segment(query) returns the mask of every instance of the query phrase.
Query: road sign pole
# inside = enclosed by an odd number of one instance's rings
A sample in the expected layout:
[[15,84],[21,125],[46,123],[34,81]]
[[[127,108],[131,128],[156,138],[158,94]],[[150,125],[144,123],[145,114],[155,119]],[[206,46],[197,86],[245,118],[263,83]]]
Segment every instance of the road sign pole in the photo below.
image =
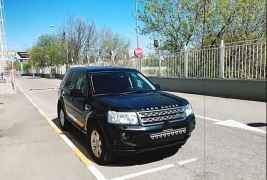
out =
[[159,49],[157,49],[157,53],[159,60],[159,73],[158,74],[160,78],[161,75],[161,62],[160,53]]

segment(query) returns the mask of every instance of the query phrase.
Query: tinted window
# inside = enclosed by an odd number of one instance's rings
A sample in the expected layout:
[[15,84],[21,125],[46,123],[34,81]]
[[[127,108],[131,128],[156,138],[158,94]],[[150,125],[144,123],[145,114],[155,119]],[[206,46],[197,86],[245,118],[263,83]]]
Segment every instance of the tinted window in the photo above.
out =
[[96,73],[92,75],[92,79],[95,92],[95,94],[104,94],[121,93],[143,91],[155,90],[155,87],[143,76],[140,73],[136,72],[99,72],[101,73]]
[[65,88],[70,89],[74,89],[77,81],[80,75],[80,72],[78,71],[72,71],[69,78],[68,77],[67,81],[65,85]]
[[84,96],[88,95],[87,94],[87,91],[89,87],[88,84],[89,86],[87,78],[87,74],[83,72],[82,72],[80,73],[79,74],[79,75],[76,81],[75,88],[76,89],[82,90],[81,91]]
[[60,88],[64,87],[66,83],[66,81],[67,83],[70,78],[71,71],[69,69],[65,74],[63,79],[60,85]]

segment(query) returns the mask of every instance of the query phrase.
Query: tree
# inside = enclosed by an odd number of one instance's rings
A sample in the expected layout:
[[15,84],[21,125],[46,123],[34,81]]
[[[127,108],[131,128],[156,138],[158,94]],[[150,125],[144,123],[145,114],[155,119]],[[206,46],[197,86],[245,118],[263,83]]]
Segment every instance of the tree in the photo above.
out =
[[30,52],[31,62],[34,67],[41,68],[48,66],[50,66],[52,69],[52,66],[56,66],[60,64],[63,64],[64,60],[64,56],[63,47],[61,43],[55,36],[47,35],[44,35],[40,36],[36,45],[32,47],[31,51]]
[[112,61],[112,63],[116,63],[120,60],[125,60],[129,59],[129,41],[126,40],[118,34],[112,32],[111,30],[107,29],[103,29],[100,35],[99,42],[99,48],[101,52],[101,55],[107,59]]
[[[264,4],[265,4],[263,0],[238,0],[233,1],[227,0],[217,0],[213,7],[214,11],[210,16],[210,20],[212,23],[209,29],[203,38],[205,39],[205,45],[211,45],[218,44],[221,39],[224,39],[225,42],[242,41],[254,39],[262,39],[266,38],[265,31],[265,11]],[[216,13],[217,11],[217,15],[213,15]]]
[[162,41],[163,46],[161,48],[163,49],[179,51],[186,46],[193,47],[197,47],[217,44],[221,39],[225,38],[229,41],[236,40],[246,40],[252,38],[266,38],[264,33],[265,17],[264,0],[183,0],[146,0],[144,3],[144,8],[138,11],[138,17],[141,22],[141,26],[140,29],[142,34],[149,35],[153,34]]
[[[88,23],[82,18],[70,18],[66,24],[64,25],[56,36],[47,35],[43,35],[39,37],[38,42],[32,47],[31,52],[31,56],[32,62],[35,67],[42,68],[48,66],[52,67],[61,64],[66,64],[68,69],[70,64],[84,64],[95,63],[100,53],[104,57],[108,57],[109,61],[111,59],[114,63],[119,61],[121,59],[129,59],[128,49],[130,43],[118,34],[114,33],[110,30],[104,29],[99,33],[96,29],[94,22]],[[111,51],[114,52],[111,58],[110,54]]]
[[70,18],[67,23],[63,29],[62,36],[62,44],[64,45],[65,53],[67,54],[66,63],[66,64],[81,63],[85,63],[89,61],[90,54],[91,56],[95,50],[96,46],[97,36],[96,30],[94,22],[90,23],[88,23],[82,18]]

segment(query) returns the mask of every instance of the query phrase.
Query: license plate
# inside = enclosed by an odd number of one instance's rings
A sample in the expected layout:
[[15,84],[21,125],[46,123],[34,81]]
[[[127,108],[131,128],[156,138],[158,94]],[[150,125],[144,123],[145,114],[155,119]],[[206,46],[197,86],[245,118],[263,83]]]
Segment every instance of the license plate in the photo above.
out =
[[163,132],[152,134],[151,133],[150,138],[153,140],[161,139],[174,136],[179,135],[185,134],[186,133],[186,129],[184,126],[183,128],[173,129],[168,129],[161,131]]

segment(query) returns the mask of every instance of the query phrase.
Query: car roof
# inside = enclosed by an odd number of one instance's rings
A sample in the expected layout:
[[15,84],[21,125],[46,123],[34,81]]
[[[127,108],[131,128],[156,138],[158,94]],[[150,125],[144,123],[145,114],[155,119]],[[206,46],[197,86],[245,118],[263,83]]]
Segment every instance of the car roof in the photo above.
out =
[[91,72],[103,72],[118,71],[137,71],[136,69],[124,67],[114,66],[78,66],[76,67],[71,67],[70,70],[77,70]]

